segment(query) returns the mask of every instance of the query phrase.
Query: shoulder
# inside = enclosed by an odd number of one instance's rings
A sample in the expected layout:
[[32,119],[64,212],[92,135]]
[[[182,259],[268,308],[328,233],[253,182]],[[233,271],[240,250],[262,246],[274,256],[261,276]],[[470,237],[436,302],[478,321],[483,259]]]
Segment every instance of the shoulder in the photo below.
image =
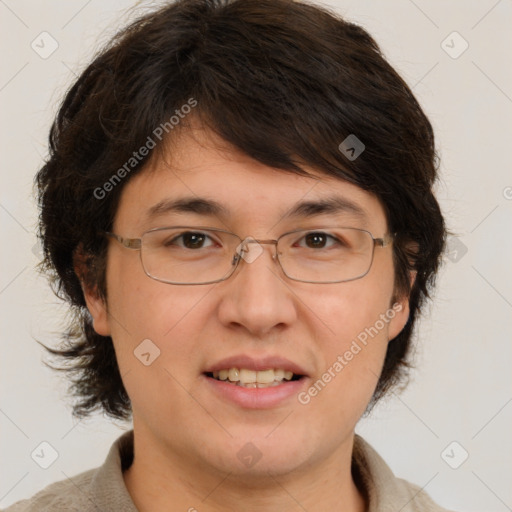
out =
[[418,486],[395,476],[387,464],[373,448],[360,436],[356,435],[354,440],[353,457],[353,471],[354,477],[367,496],[369,503],[369,512],[386,512],[399,510],[403,512],[451,512],[436,504],[424,490]]
[[96,510],[96,508],[90,499],[90,486],[97,469],[91,469],[73,477],[70,479],[66,479],[50,484],[30,498],[19,501],[5,509],[4,512],[58,512],[62,511],[77,512],[85,512]]
[[395,477],[394,485],[395,485],[398,495],[403,496],[403,500],[409,499],[408,505],[404,505],[403,512],[454,512],[437,505],[422,488],[403,479],[397,478]]
[[51,484],[30,498],[18,502],[5,509],[4,512],[96,512],[100,510],[123,510],[123,512],[138,512],[123,481],[123,472],[133,461],[133,429],[120,436],[112,445],[103,465],[99,467],[85,471],[77,475]]

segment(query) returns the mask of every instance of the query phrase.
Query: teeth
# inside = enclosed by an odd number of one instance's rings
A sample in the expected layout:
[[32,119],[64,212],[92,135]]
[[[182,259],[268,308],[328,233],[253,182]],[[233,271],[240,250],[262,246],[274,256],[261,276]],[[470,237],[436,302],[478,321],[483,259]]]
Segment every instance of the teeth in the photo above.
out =
[[283,380],[285,375],[285,371],[282,369],[275,369],[274,372],[274,378],[279,380]]
[[240,369],[235,371],[240,375],[235,379],[231,379],[231,368],[230,370],[230,381],[235,382],[239,381],[243,384],[247,384],[254,383],[258,382],[258,378],[257,375],[261,372],[257,372],[253,370]]
[[240,380],[239,371],[237,368],[230,368],[228,371],[228,378],[231,382],[235,382],[239,380]]
[[231,382],[244,387],[255,388],[272,387],[278,385],[284,380],[290,381],[293,376],[293,372],[282,369],[270,369],[257,371],[246,369],[230,368],[213,372],[213,377],[219,380]]
[[270,369],[269,370],[259,371],[256,374],[256,379],[257,383],[268,384],[274,381],[274,370]]

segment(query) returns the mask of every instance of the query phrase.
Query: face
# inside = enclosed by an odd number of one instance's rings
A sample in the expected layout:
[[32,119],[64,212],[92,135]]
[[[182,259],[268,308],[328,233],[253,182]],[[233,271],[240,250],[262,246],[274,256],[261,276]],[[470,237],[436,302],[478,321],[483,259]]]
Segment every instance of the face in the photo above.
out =
[[[392,304],[394,275],[391,246],[376,247],[372,267],[363,278],[343,283],[317,284],[292,281],[285,276],[273,256],[275,247],[262,244],[263,251],[253,262],[243,260],[231,278],[214,284],[184,286],[162,283],[145,275],[138,250],[130,250],[112,239],[107,258],[107,304],[88,293],[87,300],[97,333],[112,336],[123,381],[132,403],[135,433],[169,460],[208,471],[246,475],[283,474],[329,463],[352,442],[355,425],[367,406],[377,383],[389,341],[401,331],[408,317],[407,301]],[[364,228],[378,238],[388,233],[384,210],[376,197],[353,185],[310,170],[312,177],[299,176],[264,166],[239,153],[220,147],[214,136],[198,129],[182,132],[167,163],[161,161],[131,179],[124,188],[112,231],[127,238],[137,238],[149,229],[166,226],[187,225],[218,228],[262,240],[275,239],[288,231],[334,225]],[[212,378],[212,372],[236,367],[251,370],[290,370],[301,378],[266,388],[246,388]],[[287,216],[300,202],[312,202],[335,196],[353,203],[365,212],[363,217],[350,210],[305,216]],[[149,209],[163,201],[190,198],[219,202],[224,211],[214,214],[170,210],[148,215]]]

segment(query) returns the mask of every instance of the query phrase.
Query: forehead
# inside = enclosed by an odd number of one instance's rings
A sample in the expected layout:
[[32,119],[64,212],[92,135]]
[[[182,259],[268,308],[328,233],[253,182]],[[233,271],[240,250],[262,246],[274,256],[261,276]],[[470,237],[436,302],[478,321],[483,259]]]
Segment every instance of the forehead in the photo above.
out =
[[215,219],[222,227],[234,230],[242,224],[247,227],[265,226],[267,230],[274,226],[279,230],[278,224],[296,224],[309,219],[326,220],[333,217],[357,227],[368,229],[378,234],[385,233],[387,225],[384,210],[380,201],[376,196],[347,181],[330,176],[306,166],[302,166],[310,175],[306,176],[269,167],[253,159],[230,146],[211,132],[200,128],[190,128],[180,132],[146,168],[129,180],[123,189],[115,221],[115,229],[133,234],[149,229],[185,219],[195,221]]

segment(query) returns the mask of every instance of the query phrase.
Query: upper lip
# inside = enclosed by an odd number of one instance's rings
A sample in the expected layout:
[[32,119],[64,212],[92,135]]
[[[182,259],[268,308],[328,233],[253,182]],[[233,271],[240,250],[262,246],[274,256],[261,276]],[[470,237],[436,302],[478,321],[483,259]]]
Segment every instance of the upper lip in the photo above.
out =
[[229,357],[221,360],[213,364],[206,369],[204,373],[209,373],[225,369],[236,368],[240,368],[258,371],[270,369],[282,369],[286,371],[290,371],[296,375],[307,376],[306,371],[299,365],[283,357],[270,355],[262,357],[257,357],[243,354]]

